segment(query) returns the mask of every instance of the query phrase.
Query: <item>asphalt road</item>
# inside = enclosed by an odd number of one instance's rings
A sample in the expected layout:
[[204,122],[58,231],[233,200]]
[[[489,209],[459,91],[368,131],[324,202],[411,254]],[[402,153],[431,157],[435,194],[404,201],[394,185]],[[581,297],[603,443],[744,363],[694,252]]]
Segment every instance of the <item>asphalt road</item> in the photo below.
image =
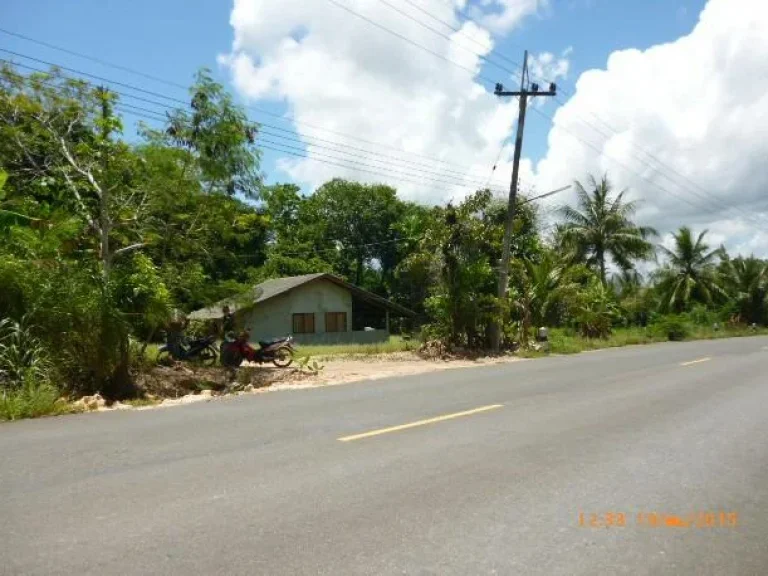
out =
[[514,575],[675,574],[762,575],[768,573],[768,337],[645,346],[318,389],[247,396],[170,409],[82,415],[0,425],[0,574],[323,574]]

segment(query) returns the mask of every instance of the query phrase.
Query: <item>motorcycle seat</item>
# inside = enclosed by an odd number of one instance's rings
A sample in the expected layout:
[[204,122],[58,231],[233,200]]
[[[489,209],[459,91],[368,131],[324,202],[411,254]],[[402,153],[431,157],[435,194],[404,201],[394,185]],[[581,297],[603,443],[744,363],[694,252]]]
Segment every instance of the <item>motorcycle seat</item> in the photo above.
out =
[[259,341],[259,344],[261,348],[267,348],[273,345],[285,340],[285,338],[272,338],[274,339],[263,341]]

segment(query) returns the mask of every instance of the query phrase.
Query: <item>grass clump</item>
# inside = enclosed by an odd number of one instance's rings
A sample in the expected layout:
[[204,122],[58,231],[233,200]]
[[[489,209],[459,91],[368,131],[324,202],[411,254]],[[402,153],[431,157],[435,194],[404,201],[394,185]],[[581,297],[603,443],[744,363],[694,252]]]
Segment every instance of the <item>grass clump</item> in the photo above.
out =
[[0,323],[0,420],[14,420],[64,412],[68,411],[66,401],[59,401],[59,389],[51,383],[51,367],[44,353],[44,348],[39,340],[35,338],[30,327],[23,322],[15,322],[5,318]]
[[417,347],[418,343],[412,339],[404,339],[400,336],[391,336],[388,340],[380,343],[354,344],[312,345],[299,345],[299,350],[302,356],[314,357],[318,358],[336,356],[355,356],[359,355],[363,356],[402,352],[412,350]]

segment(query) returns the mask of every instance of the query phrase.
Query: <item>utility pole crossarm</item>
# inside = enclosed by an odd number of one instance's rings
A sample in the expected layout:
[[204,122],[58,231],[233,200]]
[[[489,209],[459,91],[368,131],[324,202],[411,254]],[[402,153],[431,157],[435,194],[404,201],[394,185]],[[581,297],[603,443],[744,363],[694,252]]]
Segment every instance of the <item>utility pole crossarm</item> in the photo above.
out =
[[495,91],[494,93],[496,96],[505,97],[513,96],[518,97],[524,95],[528,97],[543,96],[557,96],[556,88],[555,90],[543,91],[532,92],[526,91]]

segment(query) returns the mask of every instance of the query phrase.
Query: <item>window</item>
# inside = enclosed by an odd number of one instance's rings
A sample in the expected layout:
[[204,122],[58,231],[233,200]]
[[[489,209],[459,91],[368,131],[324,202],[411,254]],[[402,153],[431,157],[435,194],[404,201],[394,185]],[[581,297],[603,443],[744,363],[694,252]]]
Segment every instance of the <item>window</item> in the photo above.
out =
[[325,332],[347,332],[347,316],[346,312],[327,312],[325,315]]
[[293,333],[300,334],[315,333],[315,317],[314,313],[297,313],[292,316],[293,324]]

